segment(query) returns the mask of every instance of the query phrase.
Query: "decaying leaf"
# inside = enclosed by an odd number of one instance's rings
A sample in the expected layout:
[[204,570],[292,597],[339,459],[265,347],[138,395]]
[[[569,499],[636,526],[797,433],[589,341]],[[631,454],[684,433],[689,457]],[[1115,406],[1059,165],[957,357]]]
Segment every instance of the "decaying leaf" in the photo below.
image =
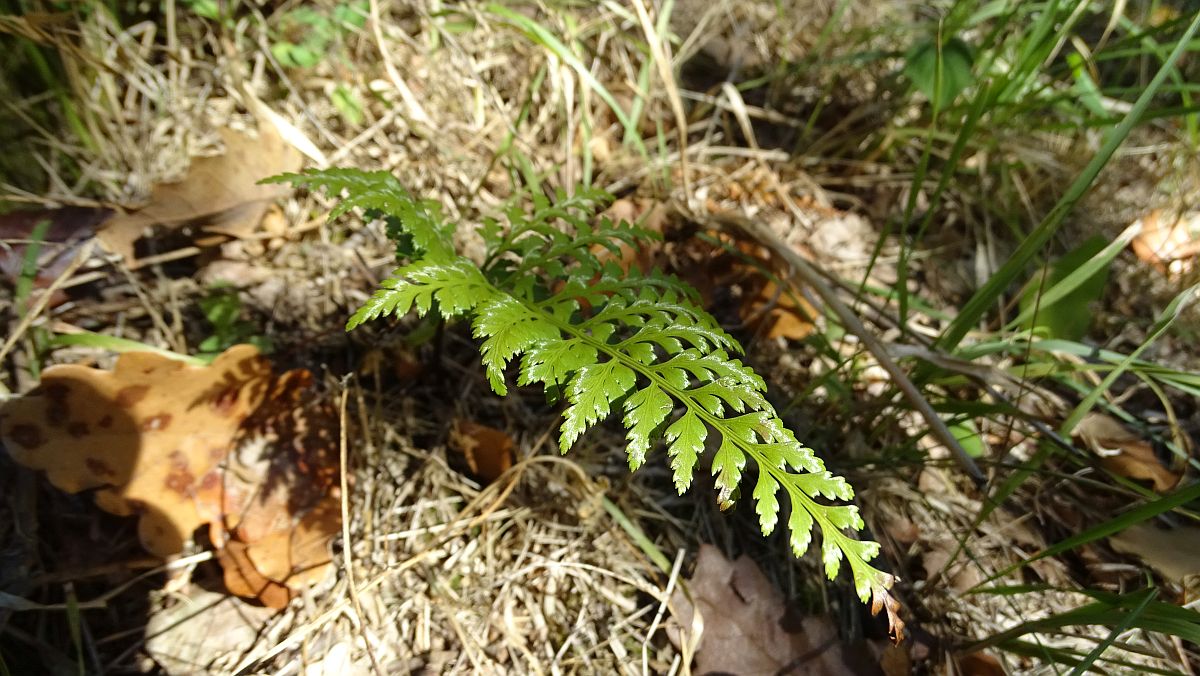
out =
[[324,577],[331,564],[329,542],[340,530],[339,474],[336,413],[330,403],[316,401],[311,393],[312,376],[308,371],[299,369],[286,372],[273,382],[262,404],[239,430],[232,452],[204,479],[195,499],[210,523],[209,534],[214,545],[230,550],[222,556],[227,587],[238,595],[256,598],[270,607],[283,607],[297,591]]
[[299,170],[302,157],[293,147],[285,142],[272,125],[261,125],[257,137],[227,129],[221,132],[226,148],[224,155],[194,159],[184,179],[178,183],[162,184],[155,187],[147,204],[131,212],[115,215],[104,222],[97,237],[108,250],[122,255],[131,268],[139,265],[133,245],[152,225],[173,228],[191,224],[207,232],[237,238],[247,236],[257,227],[269,205],[289,191],[282,185],[258,185],[259,180],[276,174]]
[[464,420],[455,420],[449,439],[450,448],[464,455],[472,473],[489,483],[494,481],[512,466],[514,459],[513,439],[502,430]]
[[1180,527],[1172,529],[1160,529],[1152,523],[1142,522],[1122,531],[1108,540],[1116,552],[1137,556],[1171,582],[1185,584],[1186,580],[1200,575],[1200,528],[1190,527]]
[[339,472],[336,441],[337,418],[330,405],[315,401],[310,393],[311,373],[296,369],[274,379],[269,362],[252,346],[239,344],[217,357],[209,367],[196,367],[152,353],[125,353],[110,372],[79,366],[54,366],[45,371],[39,388],[0,407],[0,436],[18,464],[45,471],[54,485],[71,493],[97,487],[96,502],[102,509],[119,515],[140,514],[139,534],[146,549],[159,556],[176,555],[198,527],[207,523],[231,592],[280,608],[300,589],[326,574],[330,564],[329,541],[340,530]]
[[974,652],[955,657],[954,662],[962,676],[1004,676],[1007,672],[997,658],[990,654],[983,652]]
[[768,339],[783,338],[789,340],[803,340],[815,330],[814,320],[819,316],[815,307],[803,297],[779,288],[776,282],[766,279],[755,297],[738,309],[744,321],[756,325]]
[[145,651],[166,674],[207,674],[230,673],[236,663],[255,642],[273,613],[270,609],[250,606],[222,594],[205,590],[193,585],[186,593],[185,602],[168,605],[149,615],[145,631]]
[[239,427],[264,398],[270,374],[270,365],[252,346],[237,346],[222,354],[209,367],[195,367],[157,354],[132,352],[120,355],[112,372],[65,364],[46,369],[39,386],[23,397],[6,402],[0,410],[0,435],[16,463],[46,472],[53,485],[70,493],[98,487],[95,500],[102,509],[118,515],[140,514],[139,533],[144,548],[160,557],[178,553],[186,540],[203,521],[192,498],[202,478],[225,456]]
[[1090,413],[1079,423],[1074,432],[1100,459],[1108,470],[1126,478],[1151,482],[1154,489],[1159,492],[1167,492],[1177,484],[1180,477],[1168,470],[1157,457],[1150,443],[1133,433],[1118,421],[1107,415],[1099,413]]
[[695,672],[699,674],[724,673],[743,676],[789,672],[821,675],[857,673],[848,663],[849,656],[837,639],[837,632],[827,618],[806,617],[794,626],[785,626],[786,605],[782,596],[751,559],[745,556],[731,562],[714,547],[702,544],[695,571],[685,591],[677,588],[671,600],[672,613],[679,626],[671,629],[671,640],[680,646],[685,640],[684,631],[696,626],[702,627],[695,659]]
[[1169,214],[1156,209],[1142,218],[1142,231],[1131,241],[1131,247],[1140,260],[1152,265],[1164,274],[1183,275],[1193,269],[1195,259],[1200,253],[1200,213],[1194,213],[1182,216]]
[[[700,292],[707,308],[731,299],[736,303],[738,318],[761,336],[771,339],[803,340],[815,330],[814,320],[820,315],[807,299],[779,285],[772,277],[782,278],[784,271],[760,244],[725,233],[710,233],[720,244],[692,237],[682,247],[673,247],[669,244],[637,247],[622,246],[619,263],[626,270],[636,266],[640,270],[652,269],[665,262],[678,269],[682,277]],[[612,219],[638,223],[648,230],[662,234],[669,229],[669,210],[662,203],[644,198],[622,198],[614,202],[604,214]],[[603,260],[613,255],[601,246],[592,251]],[[721,298],[735,288],[739,296],[733,299]]]
[[218,560],[222,566],[224,582],[228,591],[237,596],[257,599],[266,607],[280,609],[286,606],[292,597],[287,586],[268,578],[257,570],[247,553],[248,545],[234,540],[217,550]]

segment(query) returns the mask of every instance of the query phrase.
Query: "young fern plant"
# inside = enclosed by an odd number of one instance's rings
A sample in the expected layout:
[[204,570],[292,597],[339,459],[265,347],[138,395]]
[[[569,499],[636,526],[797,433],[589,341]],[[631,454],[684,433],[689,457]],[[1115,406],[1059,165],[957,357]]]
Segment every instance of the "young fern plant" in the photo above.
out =
[[681,493],[689,487],[707,440],[716,434],[712,468],[722,508],[731,504],[749,461],[757,468],[752,494],[763,534],[770,534],[780,521],[781,498],[791,503],[786,521],[791,547],[798,557],[810,547],[814,526],[820,530],[824,570],[832,580],[846,560],[859,597],[876,611],[886,608],[894,636],[903,632],[895,601],[887,593],[895,578],[868,564],[879,552],[879,544],[852,538],[846,531],[863,529],[857,506],[828,502],[852,500],[853,490],[843,478],[833,476],[819,459],[788,430],[764,395],[765,381],[734,356],[742,347],[700,305],[697,292],[671,275],[623,269],[597,252],[619,253],[622,244],[635,247],[659,236],[632,224],[594,217],[612,197],[598,190],[581,188],[572,195],[559,193],[554,201],[533,194],[531,210],[515,204],[507,209],[505,224],[490,218],[480,230],[488,251],[482,266],[456,253],[452,241],[454,225],[446,223],[436,202],[415,200],[390,173],[328,168],[269,178],[343,197],[330,216],[331,220],[355,208],[387,219],[389,236],[398,241],[398,257],[407,260],[348,321],[348,330],[381,316],[437,311],[445,319],[469,318],[492,389],[501,396],[507,392],[505,371],[510,361],[519,361],[518,385],[538,384],[567,401],[558,441],[564,454],[586,430],[619,409],[626,430],[629,468],[638,470],[658,437],[665,441],[676,487]]

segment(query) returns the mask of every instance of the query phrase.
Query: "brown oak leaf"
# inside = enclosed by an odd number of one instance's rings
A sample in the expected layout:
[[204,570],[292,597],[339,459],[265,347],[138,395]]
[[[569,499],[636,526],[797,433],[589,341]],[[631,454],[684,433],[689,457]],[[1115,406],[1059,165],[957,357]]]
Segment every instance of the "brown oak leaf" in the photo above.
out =
[[180,552],[185,541],[203,521],[194,501],[199,478],[204,476],[226,455],[237,430],[263,399],[270,375],[270,364],[250,345],[232,347],[207,367],[196,367],[155,353],[135,352],[120,355],[112,372],[75,365],[52,366],[44,371],[38,388],[0,407],[0,436],[16,463],[46,472],[50,482],[67,493],[96,488],[95,501],[103,510],[120,515],[140,514],[139,535],[143,546],[154,555],[166,556]]
[[139,515],[139,534],[144,548],[161,557],[177,554],[196,529],[207,523],[229,591],[281,609],[299,590],[324,576],[332,563],[328,544],[341,527],[338,419],[331,405],[312,394],[312,373],[298,368],[273,378],[270,363],[252,346],[239,344],[217,357],[211,365],[202,368],[149,352],[120,355],[112,372],[74,365],[49,367],[35,390],[0,407],[0,437],[16,462],[46,472],[52,484],[70,493],[96,488],[95,501],[102,509],[118,515]]

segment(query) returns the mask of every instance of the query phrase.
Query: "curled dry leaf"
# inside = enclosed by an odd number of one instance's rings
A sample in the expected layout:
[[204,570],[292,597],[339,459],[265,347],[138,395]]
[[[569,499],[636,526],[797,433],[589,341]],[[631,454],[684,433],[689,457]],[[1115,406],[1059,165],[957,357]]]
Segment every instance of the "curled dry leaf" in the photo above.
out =
[[207,523],[231,592],[280,608],[301,588],[324,576],[330,565],[329,542],[340,528],[337,418],[329,404],[316,401],[310,393],[311,373],[299,369],[272,378],[270,363],[252,346],[239,344],[217,357],[209,367],[196,367],[152,353],[121,354],[111,372],[79,366],[54,366],[45,371],[39,388],[0,407],[0,435],[14,460],[27,467],[45,471],[53,485],[72,493],[95,487],[98,506],[118,515],[140,514],[139,535],[147,550],[161,557],[179,553],[196,528]]
[[221,549],[227,587],[238,595],[256,598],[270,607],[283,607],[297,591],[324,577],[331,565],[329,543],[340,530],[339,471],[336,412],[328,401],[318,401],[311,392],[312,377],[309,371],[298,369],[284,373],[272,382],[264,401],[242,425],[232,445],[234,450],[202,480],[195,500],[209,524],[210,540]]
[[471,472],[488,483],[493,482],[513,465],[514,457],[514,446],[512,438],[502,430],[464,420],[455,420],[449,438],[449,444],[452,449],[464,455]]
[[1136,435],[1110,416],[1099,413],[1090,413],[1079,423],[1074,432],[1101,460],[1102,464],[1110,471],[1126,478],[1151,482],[1154,489],[1162,494],[1172,489],[1178,482],[1180,477],[1168,470],[1158,458],[1149,442]]
[[139,265],[134,249],[135,244],[152,225],[172,228],[193,225],[207,232],[235,238],[245,237],[255,230],[270,204],[289,191],[282,185],[258,185],[259,180],[281,173],[295,171],[301,167],[301,155],[282,139],[273,126],[262,124],[257,137],[227,129],[220,131],[227,150],[222,156],[195,158],[182,182],[155,185],[147,204],[138,209],[111,217],[103,223],[97,237],[108,251],[122,255],[129,266],[134,268]]

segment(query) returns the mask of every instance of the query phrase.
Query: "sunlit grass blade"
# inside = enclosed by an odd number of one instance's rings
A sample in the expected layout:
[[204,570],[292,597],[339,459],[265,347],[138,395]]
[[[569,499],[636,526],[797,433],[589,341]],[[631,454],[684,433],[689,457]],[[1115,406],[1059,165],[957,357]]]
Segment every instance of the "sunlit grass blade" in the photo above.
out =
[[648,158],[648,154],[640,135],[636,133],[636,125],[630,116],[606,87],[595,76],[582,60],[546,28],[532,19],[505,6],[495,3],[489,3],[486,7],[488,12],[502,19],[519,30],[531,40],[552,52],[555,56],[574,70],[578,77],[608,105],[624,130],[627,138],[644,158]]
[[132,340],[90,332],[84,332],[57,335],[47,343],[50,348],[70,346],[91,347],[111,351],[119,354],[129,352],[149,352],[195,365],[205,365],[209,361],[197,357],[185,355]]
[[1111,628],[1109,634],[1088,653],[1081,662],[1074,667],[1068,676],[1081,676],[1089,670],[1092,666],[1116,640],[1120,634],[1124,633],[1144,612],[1148,606],[1158,595],[1157,589],[1150,588],[1140,594],[1134,594],[1134,598],[1141,598],[1127,615],[1118,623]]
[[963,652],[972,652],[1003,644],[1024,635],[1039,632],[1050,632],[1072,626],[1118,626],[1125,623],[1129,627],[1175,636],[1194,643],[1200,643],[1200,613],[1160,601],[1146,601],[1144,592],[1121,595],[1092,592],[1087,593],[1097,600],[1080,607],[1039,619],[1025,622],[968,646]]
[[1200,27],[1200,12],[1193,18],[1184,34],[1144,91],[1118,125],[1109,130],[1102,146],[1039,225],[1026,237],[1010,257],[967,302],[936,342],[936,348],[952,351],[1005,292],[1049,241],[1073,207],[1083,196],[1115,152],[1138,123],[1160,89],[1168,79],[1176,63]]
[[1142,352],[1164,334],[1179,316],[1181,312],[1200,292],[1200,284],[1185,290],[1174,298],[1155,323],[1145,341],[1113,368],[1105,377],[1101,383],[1085,396],[1061,425],[1060,432],[1067,436],[1108,390],[1120,375],[1127,371]]
[[1006,332],[1028,323],[1038,310],[1050,307],[1070,294],[1107,267],[1138,233],[1139,229],[1131,226],[1124,231],[1109,244],[1079,267],[1049,289],[1041,293],[1037,304],[1029,306],[1003,328]]

